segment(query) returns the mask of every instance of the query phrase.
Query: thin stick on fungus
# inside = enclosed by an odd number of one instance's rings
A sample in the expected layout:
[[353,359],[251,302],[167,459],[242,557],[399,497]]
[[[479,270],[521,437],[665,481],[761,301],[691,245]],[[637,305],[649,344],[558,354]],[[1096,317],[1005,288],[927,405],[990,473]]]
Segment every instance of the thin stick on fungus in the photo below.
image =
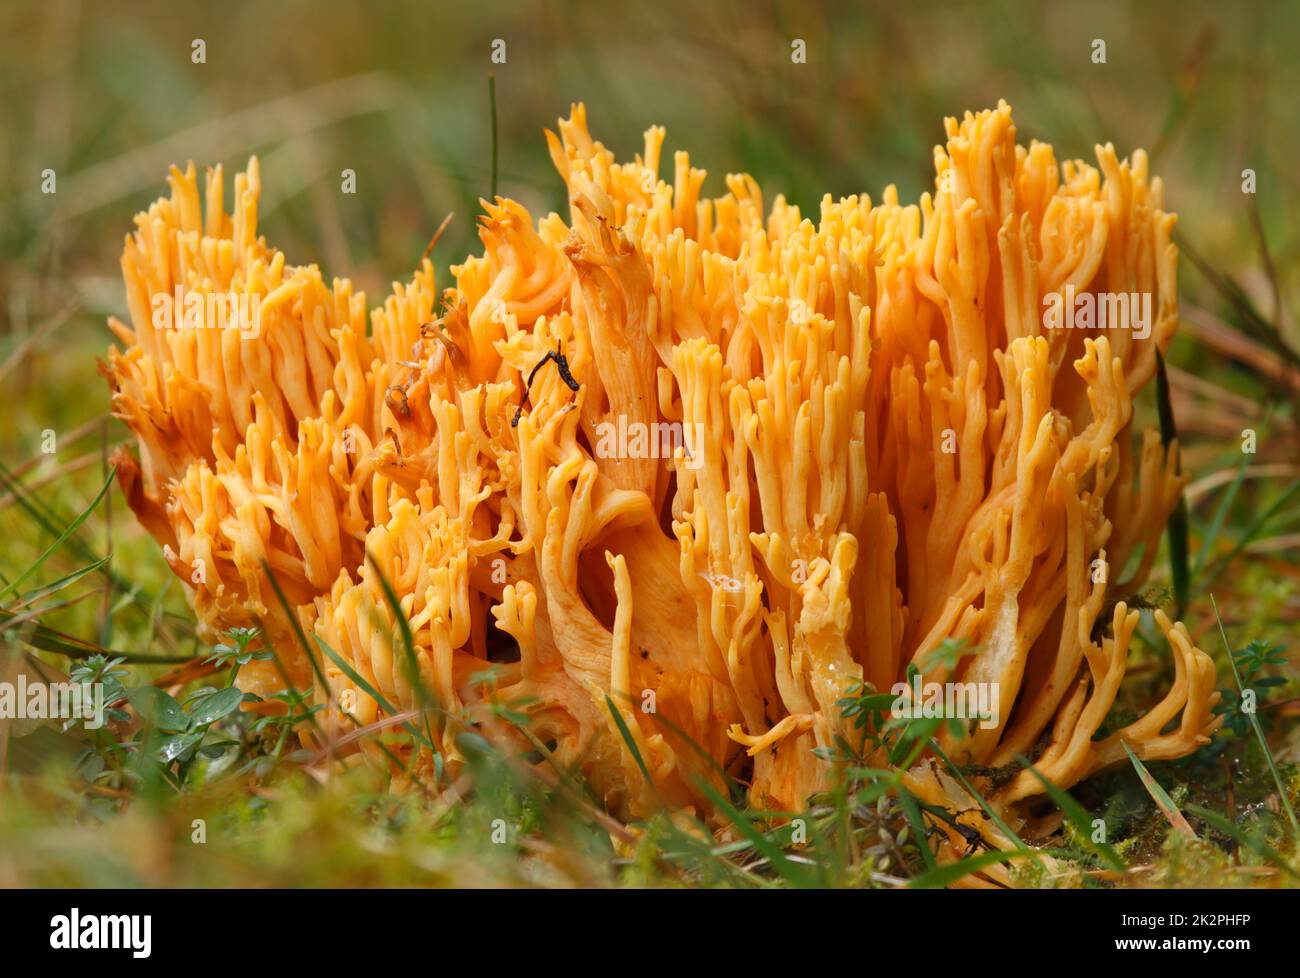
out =
[[454,217],[454,212],[449,212],[444,218],[432,236],[422,254],[419,264],[422,264],[430,255],[444,232]]
[[562,380],[571,391],[578,392],[582,386],[572,377],[568,362],[562,351],[562,344],[555,350],[548,351],[545,355],[532,369],[527,377],[525,392],[510,423],[512,428],[517,427],[522,414],[524,404],[530,394],[533,381],[540,369],[548,362],[554,362]]

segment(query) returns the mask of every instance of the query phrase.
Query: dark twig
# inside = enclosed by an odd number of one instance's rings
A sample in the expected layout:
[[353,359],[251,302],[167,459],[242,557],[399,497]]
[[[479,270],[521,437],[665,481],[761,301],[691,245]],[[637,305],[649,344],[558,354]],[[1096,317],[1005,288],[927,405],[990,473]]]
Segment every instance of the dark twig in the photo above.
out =
[[582,386],[573,378],[567,359],[562,352],[562,346],[557,346],[556,350],[549,351],[531,370],[526,381],[526,389],[511,423],[512,428],[517,426],[522,414],[524,403],[528,398],[534,378],[540,369],[548,362],[554,362],[562,380],[571,391],[578,392]]

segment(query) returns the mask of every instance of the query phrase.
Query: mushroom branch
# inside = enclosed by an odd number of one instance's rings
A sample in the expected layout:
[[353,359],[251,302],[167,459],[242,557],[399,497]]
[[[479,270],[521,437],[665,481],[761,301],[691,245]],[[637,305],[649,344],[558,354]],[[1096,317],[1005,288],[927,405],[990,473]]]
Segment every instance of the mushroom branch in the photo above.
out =
[[[258,161],[234,179],[233,214],[224,211],[222,175],[172,169],[170,194],[139,215],[122,254],[130,321],[109,320],[118,342],[104,365],[115,413],[135,432],[139,454],[120,449],[116,463],[126,499],[183,581],[204,636],[260,622],[293,680],[324,702],[354,705],[322,712],[326,737],[437,701],[429,737],[406,747],[425,777],[457,777],[456,733],[499,703],[527,716],[521,749],[538,740],[586,777],[612,812],[637,817],[666,805],[712,817],[722,770],[738,776],[756,806],[795,811],[834,777],[827,751],[862,738],[841,707],[854,688],[888,691],[918,669],[926,682],[996,690],[994,714],[943,727],[904,779],[924,802],[962,813],[978,805],[938,756],[975,771],[1033,758],[1037,773],[1066,788],[1133,753],[1147,761],[1180,757],[1206,743],[1217,726],[1214,666],[1181,625],[1155,613],[1175,674],[1166,696],[1132,724],[1099,738],[1126,675],[1140,613],[1132,607],[1184,485],[1176,444],[1134,429],[1132,405],[1178,325],[1174,223],[1141,150],[1125,160],[1099,145],[1095,164],[1057,161],[1049,144],[1020,145],[1006,104],[946,122],[947,142],[934,150],[935,190],[904,206],[891,186],[879,197],[824,198],[811,219],[778,195],[768,209],[753,178],[728,174],[723,197],[701,197],[705,176],[682,151],[662,178],[663,129],[647,130],[642,152],[624,164],[590,135],[581,104],[546,137],[570,205],[537,221],[514,200],[482,202],[481,253],[450,269],[454,284],[439,293],[429,260],[372,311],[349,283],[291,263],[257,234]],[[1044,784],[1027,770],[996,782],[971,775],[1006,827],[1023,825]],[[256,330],[218,328],[211,302],[194,314],[157,301],[179,290],[254,304]],[[241,670],[240,685],[264,695],[284,685],[270,661]],[[294,637],[296,625],[335,652],[317,676]],[[960,815],[993,846],[1012,843],[979,815]],[[969,844],[957,818],[943,825],[950,856]],[[360,737],[349,745],[381,765],[395,756]],[[408,620],[415,665],[408,668],[398,613]],[[265,565],[283,588],[296,624],[276,599]]]

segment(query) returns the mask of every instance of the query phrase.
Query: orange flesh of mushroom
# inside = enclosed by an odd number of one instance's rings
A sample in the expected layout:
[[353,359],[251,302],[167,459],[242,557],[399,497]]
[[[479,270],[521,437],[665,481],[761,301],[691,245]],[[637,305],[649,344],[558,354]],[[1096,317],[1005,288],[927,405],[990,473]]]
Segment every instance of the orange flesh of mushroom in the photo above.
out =
[[[482,253],[451,269],[456,284],[440,297],[428,259],[378,307],[313,266],[295,266],[257,235],[258,161],[235,179],[232,215],[224,212],[221,168],[208,172],[204,208],[194,167],[170,173],[171,193],[138,216],[121,258],[131,313],[106,364],[115,411],[136,433],[140,452],[116,457],[127,500],[184,581],[204,637],[261,621],[296,683],[352,710],[322,712],[331,736],[378,719],[385,710],[326,658],[321,689],[262,570],[268,562],[303,625],[401,711],[421,705],[378,576],[392,583],[413,633],[421,679],[443,710],[432,729],[449,779],[457,774],[456,715],[488,698],[526,702],[533,734],[585,774],[613,812],[640,817],[662,803],[715,815],[697,779],[718,776],[680,736],[690,736],[720,768],[742,767],[756,805],[790,811],[827,784],[828,765],[812,752],[854,732],[836,704],[860,681],[886,692],[917,662],[928,681],[995,685],[998,715],[939,741],[957,763],[1002,766],[1040,746],[1036,768],[1064,788],[1127,756],[1168,759],[1194,752],[1217,727],[1214,665],[1179,625],[1155,615],[1176,664],[1166,698],[1127,728],[1094,740],[1123,680],[1137,615],[1124,601],[1143,583],[1184,483],[1176,453],[1149,430],[1135,447],[1131,407],[1178,323],[1173,222],[1141,150],[1122,162],[1110,145],[1096,148],[1098,166],[1056,161],[1048,144],[1018,145],[1009,107],[947,120],[947,144],[935,148],[936,191],[905,207],[895,193],[823,200],[815,222],[778,197],[768,212],[753,178],[729,174],[724,197],[701,199],[704,174],[677,152],[671,182],[658,178],[663,129],[648,130],[643,153],[624,165],[589,135],[581,104],[546,138],[570,198],[570,214],[534,220],[516,201],[483,202]],[[177,289],[258,298],[258,335],[157,321],[156,298]],[[1045,299],[1106,293],[1150,296],[1149,320],[1088,329],[1045,329]],[[977,805],[942,768],[924,759],[906,775],[912,792],[957,812]],[[989,793],[1013,827],[1042,784],[1027,770]],[[486,691],[469,680],[486,667],[491,629],[510,635],[521,651]],[[243,669],[240,685],[263,694],[284,686],[269,662]],[[526,376],[553,351],[562,351],[577,392],[552,362],[537,371],[514,426]],[[958,638],[969,652],[954,667],[929,665],[934,650]],[[606,703],[609,698],[655,781],[647,784]],[[994,845],[1010,844],[981,817],[970,823]],[[950,826],[950,856],[967,841]]]

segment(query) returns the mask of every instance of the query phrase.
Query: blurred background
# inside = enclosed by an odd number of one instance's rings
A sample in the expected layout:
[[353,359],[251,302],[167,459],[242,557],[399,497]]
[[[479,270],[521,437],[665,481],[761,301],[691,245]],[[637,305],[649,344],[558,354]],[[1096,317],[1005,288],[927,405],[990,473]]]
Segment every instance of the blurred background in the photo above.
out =
[[[122,304],[115,263],[132,215],[161,192],[169,163],[226,164],[227,174],[260,153],[266,191],[261,217],[269,238],[299,262],[319,261],[328,274],[350,275],[373,294],[407,275],[433,230],[449,210],[457,213],[440,250],[448,262],[472,249],[476,200],[490,191],[491,133],[487,77],[496,74],[500,191],[540,211],[563,203],[541,133],[576,100],[586,101],[593,133],[623,158],[639,150],[645,127],[665,124],[669,149],[688,148],[719,194],[725,172],[751,171],[770,197],[778,191],[807,209],[827,193],[878,192],[892,182],[906,201],[932,186],[932,147],[943,138],[942,118],[1010,101],[1022,136],[1053,142],[1060,158],[1091,157],[1094,143],[1112,141],[1122,154],[1145,146],[1188,235],[1207,259],[1231,273],[1260,265],[1240,170],[1256,170],[1260,211],[1276,265],[1294,281],[1297,130],[1292,106],[1300,75],[1300,9],[1292,3],[992,3],[664,2],[628,5],[568,2],[380,3],[89,3],[55,0],[0,7],[0,73],[5,137],[0,145],[4,329],[20,337],[60,303],[77,300],[81,311],[59,331],[65,341]],[[339,172],[357,171],[357,194],[341,195]],[[40,194],[41,172],[57,171],[57,194]],[[806,41],[806,64],[791,63],[792,40]],[[190,61],[195,38],[206,44],[206,64]],[[493,40],[505,41],[505,64],[490,61]],[[1093,62],[1093,40],[1106,41],[1106,63]]]
[[[434,256],[440,275],[474,249],[478,200],[491,192],[494,131],[488,77],[494,75],[498,189],[540,215],[565,203],[542,133],[577,100],[586,102],[592,133],[624,160],[640,150],[647,126],[667,126],[666,154],[684,148],[709,173],[706,194],[722,194],[726,172],[752,172],[770,200],[780,192],[812,214],[822,194],[879,193],[892,182],[907,203],[933,184],[932,147],[944,138],[943,117],[1010,102],[1022,141],[1051,141],[1059,158],[1091,158],[1095,143],[1112,141],[1122,155],[1144,146],[1179,218],[1184,325],[1170,352],[1172,401],[1192,480],[1187,496],[1196,580],[1188,627],[1208,650],[1214,621],[1205,597],[1213,589],[1231,636],[1283,641],[1300,620],[1300,340],[1294,315],[1300,279],[1300,145],[1294,105],[1300,85],[1300,4],[1275,2],[856,2],[740,0],[603,4],[554,0],[394,3],[97,3],[54,0],[0,4],[0,536],[0,576],[22,571],[93,498],[107,475],[107,454],[127,433],[107,416],[108,392],[95,367],[110,341],[104,317],[126,314],[118,258],[134,214],[164,192],[168,165],[224,163],[227,177],[259,153],[264,181],[259,230],[291,259],[355,281],[375,306],[395,280],[406,281],[436,226],[455,212]],[[50,566],[70,568],[111,551],[113,584],[42,619],[112,649],[193,653],[188,611],[157,550],[112,496]],[[1243,456],[1241,432],[1257,431],[1257,453]],[[356,171],[356,194],[341,193],[342,170]],[[1153,384],[1138,410],[1155,419]],[[47,430],[57,433],[57,452],[41,452]],[[45,170],[54,170],[56,193],[42,193]],[[806,61],[791,61],[794,41],[805,42]],[[1243,170],[1253,170],[1255,193],[1243,193]],[[504,41],[505,63],[491,61],[495,40]]]

